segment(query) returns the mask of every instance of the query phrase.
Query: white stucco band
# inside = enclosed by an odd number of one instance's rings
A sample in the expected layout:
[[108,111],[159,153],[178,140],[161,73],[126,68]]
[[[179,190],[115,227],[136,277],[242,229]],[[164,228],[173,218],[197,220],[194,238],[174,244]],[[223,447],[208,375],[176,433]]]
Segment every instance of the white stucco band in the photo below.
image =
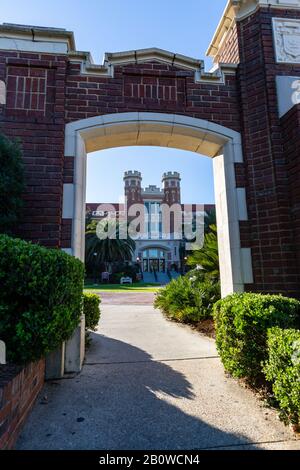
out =
[[71,219],[73,218],[74,208],[74,185],[72,184],[64,184],[63,187],[63,205],[62,218],[65,219]]
[[6,103],[6,85],[4,81],[0,80],[0,105],[5,105]]
[[[134,113],[118,113],[110,115],[98,116],[71,123],[66,126],[65,139],[65,156],[75,156],[74,195],[73,224],[72,235],[72,255],[84,260],[84,240],[86,165],[86,153],[113,147],[138,145],[161,146],[192,151],[212,157],[214,161],[214,177],[219,238],[222,296],[236,291],[240,292],[244,290],[244,284],[251,280],[252,270],[249,258],[250,249],[246,254],[242,251],[240,243],[239,220],[247,220],[247,214],[245,192],[236,187],[234,163],[243,162],[241,138],[239,133],[219,125],[204,120],[173,114],[132,112]],[[65,206],[62,211],[69,211],[70,206]],[[69,199],[64,197],[65,205]]]
[[248,219],[248,214],[246,198],[246,189],[244,188],[237,188],[237,197],[238,207],[239,221],[247,221]]
[[32,52],[38,52],[64,54],[68,53],[67,44],[55,42],[47,41],[32,41],[25,39],[6,38],[0,37],[0,49],[5,50],[14,50]]

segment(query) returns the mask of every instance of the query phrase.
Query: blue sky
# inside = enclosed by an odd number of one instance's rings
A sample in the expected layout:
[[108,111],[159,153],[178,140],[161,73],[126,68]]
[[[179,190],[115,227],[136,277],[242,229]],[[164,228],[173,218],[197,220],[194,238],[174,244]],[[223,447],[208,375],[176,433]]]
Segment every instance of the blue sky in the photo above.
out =
[[[211,61],[205,58],[205,53],[226,4],[226,0],[215,0],[208,2],[200,0],[52,0],[47,2],[43,0],[1,0],[0,15],[0,22],[7,22],[65,28],[74,31],[78,50],[91,51],[96,63],[102,63],[104,53],[144,48],[153,46],[201,59],[205,59],[208,69]],[[131,148],[112,149],[94,153],[88,157],[87,200],[91,202],[110,202],[118,199],[122,192],[122,175],[125,170],[134,169],[142,171],[144,178],[143,184],[160,184],[161,174],[167,170],[176,170],[182,174],[182,190],[183,202],[213,202],[214,198],[213,189],[212,162],[207,158],[188,152],[152,147],[129,147]]]

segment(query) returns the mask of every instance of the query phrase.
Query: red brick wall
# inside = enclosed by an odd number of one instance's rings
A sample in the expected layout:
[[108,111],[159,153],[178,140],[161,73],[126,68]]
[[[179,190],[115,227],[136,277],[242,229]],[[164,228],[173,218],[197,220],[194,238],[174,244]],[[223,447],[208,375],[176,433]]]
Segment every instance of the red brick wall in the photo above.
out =
[[136,65],[115,66],[114,71],[114,78],[108,78],[88,76],[82,76],[80,72],[80,64],[70,63],[66,83],[66,121],[73,121],[90,117],[100,114],[106,114],[120,112],[145,111],[153,112],[176,113],[209,120],[236,130],[240,130],[240,120],[237,96],[237,81],[234,75],[226,75],[226,83],[222,85],[195,83],[194,72],[184,70],[154,61],[155,62]]
[[288,173],[291,204],[292,225],[294,229],[294,241],[296,249],[298,262],[298,269],[300,273],[300,104],[292,108],[281,120],[283,132],[285,154],[288,162]]
[[181,202],[181,191],[180,187],[175,187],[169,186],[164,188],[164,197],[163,202],[171,206],[173,204],[180,204]]
[[50,247],[67,248],[70,244],[71,221],[62,221],[62,184],[73,182],[74,161],[73,157],[64,157],[64,123],[101,114],[140,110],[183,114],[209,120],[239,130],[240,122],[237,98],[237,85],[235,76],[227,75],[225,85],[195,84],[194,73],[164,64],[154,62],[140,65],[131,65],[115,67],[114,78],[82,75],[80,64],[68,63],[67,56],[6,51],[0,51],[0,80],[5,80],[7,87],[7,105],[0,110],[0,130],[10,137],[17,137],[21,139],[25,165],[26,179],[25,205],[18,235]]
[[38,362],[29,364],[24,368],[13,366],[0,366],[0,450],[9,449],[13,448],[22,427],[44,383],[44,374],[45,364],[43,359]]
[[250,285],[249,290],[272,292],[281,292],[299,296],[299,271],[295,263],[296,252],[294,244],[291,211],[289,196],[288,166],[283,150],[284,141],[277,106],[276,85],[275,81],[276,75],[300,75],[300,66],[276,63],[272,33],[272,17],[276,16],[294,18],[300,18],[300,13],[295,10],[281,10],[261,8],[257,12],[238,23],[240,62],[238,73],[240,86],[245,165],[244,169],[246,181],[249,223],[241,223],[242,243],[251,247],[255,281],[255,286]]
[[64,115],[66,70],[67,64],[65,56],[57,56],[7,51],[0,51],[0,79],[5,81],[7,88],[7,104],[0,114],[0,130],[10,137],[19,137],[21,141],[25,166],[26,186],[25,201],[19,234],[25,238],[38,242],[50,247],[61,247],[61,220],[64,155],[64,134],[65,122]]

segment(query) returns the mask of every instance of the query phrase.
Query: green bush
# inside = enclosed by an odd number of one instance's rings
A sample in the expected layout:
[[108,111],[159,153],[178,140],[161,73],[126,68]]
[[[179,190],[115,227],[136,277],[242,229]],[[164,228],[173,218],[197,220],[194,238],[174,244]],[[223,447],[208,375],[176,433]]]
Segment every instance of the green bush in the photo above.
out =
[[300,425],[300,331],[292,329],[287,330],[283,330],[279,328],[273,328],[268,331],[268,338],[267,342],[268,350],[268,359],[263,367],[267,380],[271,382],[274,395],[278,402],[281,411],[280,415],[286,424],[289,423],[296,425]]
[[139,271],[139,269],[137,265],[129,265],[125,263],[115,263],[113,267],[113,272],[110,277],[110,282],[114,284],[119,284],[122,277],[128,277],[132,278],[132,281],[135,282],[137,281],[137,274]]
[[78,260],[59,250],[46,248],[1,234],[0,239],[0,337],[6,343],[8,360],[12,362],[23,363],[39,359],[47,353],[57,348],[61,342],[69,338],[79,322],[82,306],[82,297],[84,270],[83,264]]
[[169,318],[185,323],[197,323],[202,320],[209,318],[212,314],[212,309],[213,305],[220,297],[220,288],[218,283],[215,283],[209,280],[203,280],[200,282],[195,282],[188,276],[183,276],[170,282],[167,286],[160,290],[155,299],[154,306],[162,310]]
[[83,298],[83,312],[85,315],[85,323],[86,329],[92,330],[95,331],[100,319],[101,312],[100,311],[100,305],[101,301],[99,296],[96,294],[84,293]]
[[0,133],[0,192],[1,196],[0,201],[0,233],[11,233],[17,222],[22,204],[22,192],[24,189],[23,162],[20,147],[18,141],[12,141]]
[[253,382],[262,378],[262,361],[265,361],[267,357],[267,332],[268,328],[278,326],[285,329],[295,327],[299,322],[300,302],[294,299],[287,298],[277,295],[266,295],[246,293],[244,294],[233,294],[219,301],[214,307],[214,315],[216,330],[216,343],[224,366],[226,370],[236,377],[244,377]]

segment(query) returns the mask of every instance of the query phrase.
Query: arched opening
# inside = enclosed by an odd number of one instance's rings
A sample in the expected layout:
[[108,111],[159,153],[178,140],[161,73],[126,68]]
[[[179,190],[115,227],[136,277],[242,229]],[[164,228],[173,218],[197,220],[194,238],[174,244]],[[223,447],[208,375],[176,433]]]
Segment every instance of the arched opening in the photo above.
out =
[[94,117],[68,124],[66,128],[65,155],[75,157],[75,170],[74,183],[64,185],[63,217],[72,219],[72,245],[68,251],[79,258],[84,260],[84,234],[86,179],[86,155],[90,152],[114,147],[131,146],[160,146],[188,150],[213,158],[215,195],[218,227],[218,236],[220,263],[221,287],[223,296],[233,292],[240,292],[244,290],[244,285],[253,282],[252,275],[251,253],[249,248],[241,248],[240,238],[239,221],[247,219],[246,195],[245,188],[237,188],[235,177],[235,164],[243,161],[240,133],[208,121],[174,114],[152,113],[134,113],[119,113]]

